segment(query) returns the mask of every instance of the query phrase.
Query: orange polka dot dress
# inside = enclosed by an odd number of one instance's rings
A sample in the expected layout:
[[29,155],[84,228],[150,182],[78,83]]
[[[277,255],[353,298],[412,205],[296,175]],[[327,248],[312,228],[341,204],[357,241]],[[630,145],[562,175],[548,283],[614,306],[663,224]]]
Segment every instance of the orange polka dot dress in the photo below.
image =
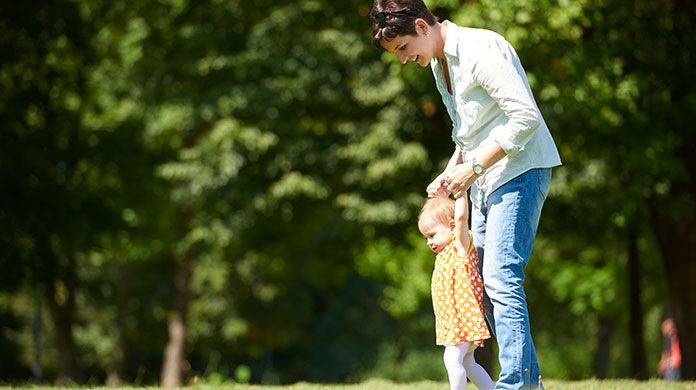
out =
[[485,322],[482,306],[483,288],[482,280],[477,266],[478,258],[475,248],[471,245],[467,256],[462,256],[455,251],[455,235],[453,234],[449,244],[437,255],[431,283],[431,291],[436,324],[436,345],[455,345],[473,341],[479,347],[483,346],[483,341],[491,337]]

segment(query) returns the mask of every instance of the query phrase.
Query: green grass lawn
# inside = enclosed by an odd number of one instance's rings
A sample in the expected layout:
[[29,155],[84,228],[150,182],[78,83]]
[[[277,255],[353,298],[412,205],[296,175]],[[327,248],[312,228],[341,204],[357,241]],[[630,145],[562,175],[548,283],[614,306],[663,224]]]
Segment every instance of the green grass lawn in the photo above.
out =
[[[403,384],[382,380],[371,380],[360,384],[323,384],[301,383],[283,386],[228,384],[216,385],[200,383],[184,388],[194,390],[450,390],[446,382],[425,381]],[[566,381],[548,380],[544,381],[546,390],[696,390],[696,382],[668,382],[657,380],[644,381],[622,380],[599,380],[594,379],[581,381]],[[56,387],[34,385],[24,387],[20,386],[0,387],[0,390],[9,389],[44,389],[51,390],[74,389],[114,390],[137,390],[156,389],[156,387],[119,387],[115,388],[99,387]],[[467,390],[474,390],[477,388],[470,383]]]
[[[444,382],[426,381],[403,384],[399,384],[382,380],[372,380],[361,384],[345,385],[335,384],[329,385],[302,383],[286,386],[231,385],[223,390],[383,390],[449,390],[448,384]],[[655,380],[643,382],[627,380],[590,380],[574,382],[548,380],[544,381],[546,390],[608,390],[612,389],[623,390],[680,390],[685,389],[696,390],[696,382],[668,382]],[[201,385],[197,385],[196,389],[207,390],[212,390],[220,387]],[[473,384],[469,384],[468,390],[477,389]]]

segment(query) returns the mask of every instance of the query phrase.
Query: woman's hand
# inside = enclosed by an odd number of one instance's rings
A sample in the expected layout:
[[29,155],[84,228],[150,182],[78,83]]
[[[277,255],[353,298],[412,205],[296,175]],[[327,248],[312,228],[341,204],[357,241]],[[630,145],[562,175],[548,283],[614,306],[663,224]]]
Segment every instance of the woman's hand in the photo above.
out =
[[434,197],[438,195],[443,195],[447,196],[451,193],[447,188],[447,184],[445,183],[445,179],[446,171],[437,177],[430,183],[426,189],[427,194],[429,198]]
[[455,199],[465,196],[466,192],[479,176],[474,173],[470,165],[461,163],[456,165],[451,169],[444,172],[444,182],[446,185],[448,190],[451,191]]

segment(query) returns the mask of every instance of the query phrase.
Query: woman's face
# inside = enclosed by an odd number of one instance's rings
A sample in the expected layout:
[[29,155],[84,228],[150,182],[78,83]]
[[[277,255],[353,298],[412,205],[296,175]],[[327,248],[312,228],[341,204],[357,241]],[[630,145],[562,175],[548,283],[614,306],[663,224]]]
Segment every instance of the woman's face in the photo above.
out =
[[403,65],[408,61],[413,61],[424,67],[428,66],[434,54],[432,35],[426,35],[427,27],[419,26],[417,22],[415,36],[407,35],[400,35],[389,41],[383,39],[381,43],[387,51],[395,53]]

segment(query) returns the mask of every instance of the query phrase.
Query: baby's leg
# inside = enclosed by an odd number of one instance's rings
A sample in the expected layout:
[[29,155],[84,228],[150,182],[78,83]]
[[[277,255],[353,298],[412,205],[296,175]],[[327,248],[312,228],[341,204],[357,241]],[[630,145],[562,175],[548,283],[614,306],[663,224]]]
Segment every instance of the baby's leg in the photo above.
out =
[[490,390],[494,389],[495,384],[492,380],[487,372],[476,362],[474,358],[474,354],[473,349],[465,355],[463,359],[463,365],[468,376],[471,381],[476,385],[479,390]]
[[462,344],[446,346],[443,358],[447,371],[451,390],[466,390],[467,384],[467,371],[463,364],[463,360],[469,349],[471,343],[464,343]]

